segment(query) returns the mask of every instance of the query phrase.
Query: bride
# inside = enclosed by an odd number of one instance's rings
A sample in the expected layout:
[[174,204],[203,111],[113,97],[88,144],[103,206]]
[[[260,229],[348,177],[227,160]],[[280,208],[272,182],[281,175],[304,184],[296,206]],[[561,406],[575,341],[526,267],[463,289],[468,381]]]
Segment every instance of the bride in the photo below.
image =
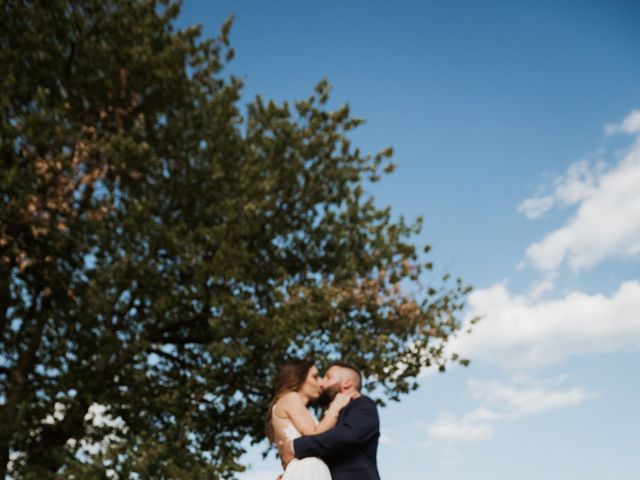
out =
[[[319,423],[307,408],[309,401],[319,399],[322,393],[322,380],[317,368],[310,360],[290,360],[283,365],[277,377],[275,395],[269,407],[266,424],[266,431],[268,439],[277,445],[281,441],[294,439],[304,435],[312,435],[324,432],[335,426],[341,409],[349,403],[350,399],[348,395],[339,393],[330,404]],[[330,472],[325,462],[315,456],[302,459],[294,459],[287,466],[281,480],[331,480]]]

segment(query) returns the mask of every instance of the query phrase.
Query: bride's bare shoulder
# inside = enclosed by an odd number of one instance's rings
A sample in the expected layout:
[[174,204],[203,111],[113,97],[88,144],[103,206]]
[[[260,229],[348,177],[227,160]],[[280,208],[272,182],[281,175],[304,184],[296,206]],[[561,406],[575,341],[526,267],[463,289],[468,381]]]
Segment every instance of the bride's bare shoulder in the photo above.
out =
[[299,393],[292,391],[293,392],[288,392],[285,394],[279,399],[277,403],[284,402],[285,404],[296,403],[294,404],[301,403],[302,403],[302,399]]
[[300,396],[297,392],[288,392],[278,399],[275,405],[276,409],[280,411],[284,410],[285,412],[289,408],[303,404],[302,400]]

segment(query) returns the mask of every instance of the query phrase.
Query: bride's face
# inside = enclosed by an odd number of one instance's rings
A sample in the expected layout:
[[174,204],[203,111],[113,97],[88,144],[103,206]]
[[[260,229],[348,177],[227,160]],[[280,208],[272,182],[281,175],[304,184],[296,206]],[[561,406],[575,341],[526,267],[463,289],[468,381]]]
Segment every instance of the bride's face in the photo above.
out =
[[306,378],[300,390],[302,394],[313,400],[317,399],[320,395],[322,391],[320,376],[318,370],[314,365],[309,370]]

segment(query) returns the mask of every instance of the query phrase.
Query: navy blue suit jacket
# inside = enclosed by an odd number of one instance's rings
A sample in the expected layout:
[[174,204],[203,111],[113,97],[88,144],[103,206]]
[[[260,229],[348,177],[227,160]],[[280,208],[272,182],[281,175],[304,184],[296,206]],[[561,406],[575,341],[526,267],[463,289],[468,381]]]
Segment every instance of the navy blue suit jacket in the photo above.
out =
[[376,405],[374,401],[368,397],[362,396],[353,400],[341,411],[335,427],[325,432],[316,435],[304,436],[294,440],[294,449],[296,458],[315,457],[320,457],[326,462],[331,472],[332,480],[379,480],[376,458],[379,434],[379,419]]

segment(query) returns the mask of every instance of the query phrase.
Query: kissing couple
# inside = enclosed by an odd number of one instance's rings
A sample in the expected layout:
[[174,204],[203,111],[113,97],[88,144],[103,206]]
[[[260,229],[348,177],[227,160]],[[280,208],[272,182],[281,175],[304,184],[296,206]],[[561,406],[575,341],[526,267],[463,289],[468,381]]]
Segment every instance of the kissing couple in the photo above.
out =
[[[279,477],[283,480],[379,480],[376,457],[379,437],[379,418],[375,402],[370,398],[361,394],[362,378],[360,370],[355,366],[341,362],[331,364],[322,378],[314,362],[308,360],[290,360],[283,365],[277,377],[274,397],[269,406],[266,423],[266,432],[270,442],[277,444],[285,472]],[[326,408],[320,422],[313,416],[307,406],[313,401]]]

